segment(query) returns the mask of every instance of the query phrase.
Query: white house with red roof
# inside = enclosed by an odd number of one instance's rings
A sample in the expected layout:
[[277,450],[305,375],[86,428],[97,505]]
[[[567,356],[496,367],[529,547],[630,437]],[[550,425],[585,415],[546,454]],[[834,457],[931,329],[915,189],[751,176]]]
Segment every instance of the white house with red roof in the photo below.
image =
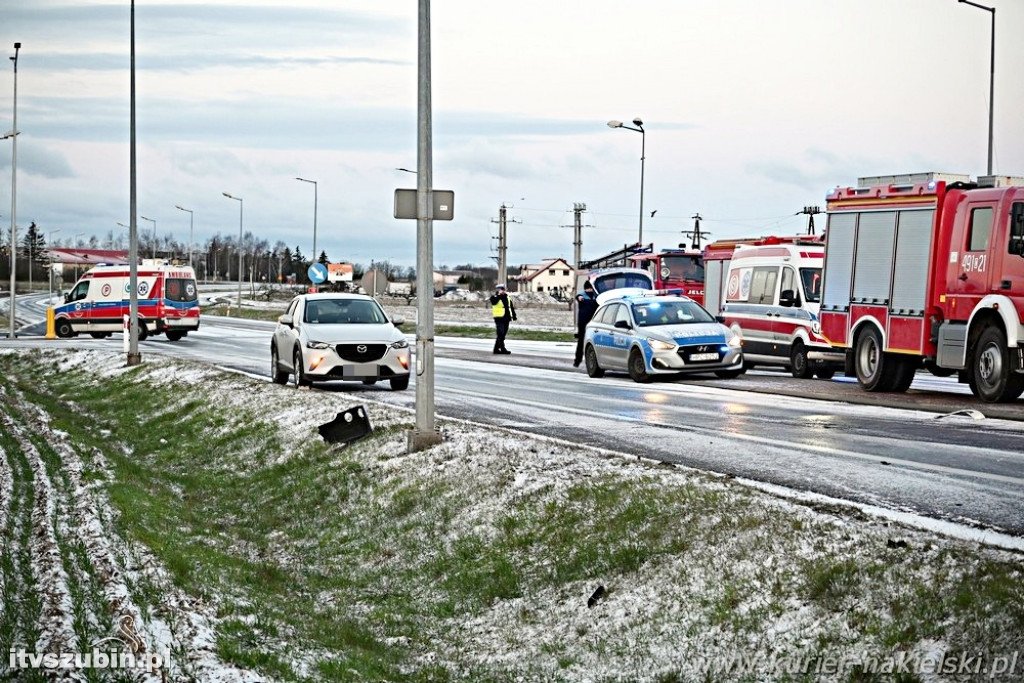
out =
[[553,295],[559,294],[569,296],[575,291],[575,270],[564,258],[550,258],[538,264],[521,265],[518,277],[519,291],[549,293]]

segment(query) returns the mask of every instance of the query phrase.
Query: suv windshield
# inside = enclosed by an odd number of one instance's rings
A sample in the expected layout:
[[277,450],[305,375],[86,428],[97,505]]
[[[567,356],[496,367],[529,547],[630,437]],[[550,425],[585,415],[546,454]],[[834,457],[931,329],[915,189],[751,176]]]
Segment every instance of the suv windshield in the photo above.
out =
[[371,300],[351,299],[318,299],[307,302],[303,319],[305,323],[322,324],[382,324],[387,322],[387,318],[376,302]]
[[714,318],[698,304],[692,301],[652,301],[634,303],[632,307],[634,318],[638,327],[651,327],[651,326],[714,322]]

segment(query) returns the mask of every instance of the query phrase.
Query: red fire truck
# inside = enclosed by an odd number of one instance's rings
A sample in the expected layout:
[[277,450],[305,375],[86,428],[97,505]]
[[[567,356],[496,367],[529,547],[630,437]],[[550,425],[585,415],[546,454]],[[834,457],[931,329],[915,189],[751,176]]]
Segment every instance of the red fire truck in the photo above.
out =
[[1024,390],[1024,178],[984,176],[973,182],[970,178],[939,173],[861,178],[857,187],[837,188],[827,195],[828,223],[820,316],[822,332],[833,346],[846,350],[847,374],[855,373],[861,386],[868,391],[906,391],[920,366],[940,375],[956,374],[985,402],[1013,402]]
[[698,249],[681,249],[665,249],[659,253],[643,253],[634,255],[629,258],[636,267],[647,270],[653,276],[655,289],[662,290],[678,290],[686,296],[702,304],[705,300],[704,263],[702,252]]

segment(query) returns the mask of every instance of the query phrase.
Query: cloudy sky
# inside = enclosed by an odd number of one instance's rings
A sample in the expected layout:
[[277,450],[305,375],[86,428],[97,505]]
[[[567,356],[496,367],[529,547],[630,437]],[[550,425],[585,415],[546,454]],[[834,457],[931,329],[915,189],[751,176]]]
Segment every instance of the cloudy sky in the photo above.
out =
[[[434,187],[455,190],[455,221],[435,223],[435,262],[488,264],[495,253],[499,206],[508,204],[510,264],[572,256],[572,205],[585,202],[584,259],[638,239],[641,142],[646,144],[643,236],[658,248],[677,246],[698,212],[713,239],[802,231],[807,219],[794,213],[822,201],[827,188],[855,183],[858,176],[927,171],[984,174],[987,160],[990,14],[954,0],[755,0],[612,2],[604,0],[436,0],[432,3]],[[174,205],[194,210],[196,243],[216,234],[237,235],[240,207],[221,192],[243,197],[245,232],[312,251],[313,186],[295,180],[296,175],[319,182],[318,245],[334,261],[415,263],[415,222],[393,219],[393,189],[415,186],[415,177],[394,169],[416,167],[417,3],[413,0],[136,0],[136,52],[139,213],[157,220],[157,232],[187,241],[190,217]],[[83,233],[103,238],[129,217],[129,3],[94,0],[0,0],[0,48],[11,57],[15,41],[22,43],[18,64],[18,225],[34,221],[58,241]],[[991,0],[997,9],[994,171],[1024,176],[1024,79],[1023,2]],[[10,224],[11,143],[0,143],[0,226]],[[0,130],[13,128],[13,69],[6,59],[0,77]],[[608,119],[643,119],[646,135],[606,127]]]

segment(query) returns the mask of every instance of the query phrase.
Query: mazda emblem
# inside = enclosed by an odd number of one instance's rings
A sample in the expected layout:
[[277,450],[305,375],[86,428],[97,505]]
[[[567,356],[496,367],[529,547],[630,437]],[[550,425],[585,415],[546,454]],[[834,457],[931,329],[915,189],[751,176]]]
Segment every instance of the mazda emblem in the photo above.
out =
[[366,353],[367,349],[366,345],[358,345],[356,348],[357,352],[361,354]]

